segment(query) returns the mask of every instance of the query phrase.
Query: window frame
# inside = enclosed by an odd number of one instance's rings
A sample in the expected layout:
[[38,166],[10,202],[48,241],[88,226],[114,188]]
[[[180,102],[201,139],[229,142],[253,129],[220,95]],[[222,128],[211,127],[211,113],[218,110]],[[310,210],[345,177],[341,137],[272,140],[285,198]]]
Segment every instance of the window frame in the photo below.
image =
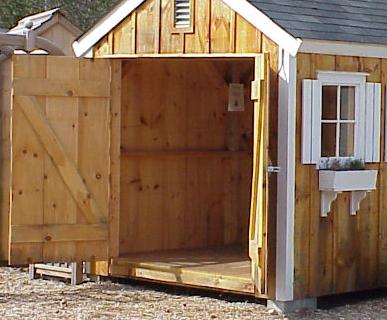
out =
[[176,0],[172,0],[172,34],[179,34],[194,33],[195,15],[195,0],[188,0],[190,3],[190,23],[189,27],[186,27],[182,28],[176,27]]
[[[365,118],[366,96],[366,81],[367,73],[355,72],[322,71],[317,71],[317,80],[319,81],[320,99],[319,126],[320,138],[320,145],[319,154],[320,164],[330,159],[337,159],[344,162],[348,160],[355,159],[365,160],[365,144],[366,140],[365,133],[365,121],[361,121]],[[342,123],[354,123],[354,151],[353,156],[339,156],[340,140],[340,128],[336,135],[336,156],[332,157],[322,157],[322,123],[335,123],[337,128]],[[337,115],[336,120],[323,120],[322,117],[323,86],[337,86]],[[341,90],[339,88],[344,86],[355,87],[355,120],[341,120],[340,109]]]

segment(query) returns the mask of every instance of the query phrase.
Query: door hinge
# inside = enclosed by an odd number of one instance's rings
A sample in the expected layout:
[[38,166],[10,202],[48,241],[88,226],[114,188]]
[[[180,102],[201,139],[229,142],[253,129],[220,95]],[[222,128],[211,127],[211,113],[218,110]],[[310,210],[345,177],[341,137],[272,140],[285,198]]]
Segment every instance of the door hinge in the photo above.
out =
[[279,166],[268,166],[267,168],[267,172],[270,173],[279,173],[281,169]]

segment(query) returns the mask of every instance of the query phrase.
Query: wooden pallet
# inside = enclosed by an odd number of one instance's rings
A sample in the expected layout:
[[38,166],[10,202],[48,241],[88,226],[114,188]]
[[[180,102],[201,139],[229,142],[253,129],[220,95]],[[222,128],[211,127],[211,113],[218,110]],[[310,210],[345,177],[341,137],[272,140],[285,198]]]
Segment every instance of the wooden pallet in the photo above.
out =
[[79,284],[83,282],[84,268],[84,263],[77,263],[74,262],[70,263],[58,263],[36,264],[29,264],[29,273],[30,279],[45,278],[47,277],[61,279],[66,279],[70,280],[71,285],[75,285]]

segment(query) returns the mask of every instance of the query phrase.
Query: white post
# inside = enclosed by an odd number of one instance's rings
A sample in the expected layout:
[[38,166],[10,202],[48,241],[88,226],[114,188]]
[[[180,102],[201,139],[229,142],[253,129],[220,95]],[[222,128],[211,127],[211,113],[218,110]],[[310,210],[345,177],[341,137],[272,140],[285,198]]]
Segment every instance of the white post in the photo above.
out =
[[279,165],[281,169],[278,176],[277,220],[276,285],[276,301],[292,301],[294,298],[293,292],[294,270],[294,222],[295,200],[295,156],[296,122],[296,81],[297,75],[296,58],[280,47],[279,60],[279,93],[278,146],[278,153]]

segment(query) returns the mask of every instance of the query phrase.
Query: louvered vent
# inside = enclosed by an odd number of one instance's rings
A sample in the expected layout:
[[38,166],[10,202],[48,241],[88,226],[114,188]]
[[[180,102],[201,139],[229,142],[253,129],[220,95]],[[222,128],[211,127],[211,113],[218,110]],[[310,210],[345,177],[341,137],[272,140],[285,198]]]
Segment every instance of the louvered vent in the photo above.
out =
[[191,27],[191,0],[173,0],[175,1],[174,14],[174,25],[176,29],[186,29]]

